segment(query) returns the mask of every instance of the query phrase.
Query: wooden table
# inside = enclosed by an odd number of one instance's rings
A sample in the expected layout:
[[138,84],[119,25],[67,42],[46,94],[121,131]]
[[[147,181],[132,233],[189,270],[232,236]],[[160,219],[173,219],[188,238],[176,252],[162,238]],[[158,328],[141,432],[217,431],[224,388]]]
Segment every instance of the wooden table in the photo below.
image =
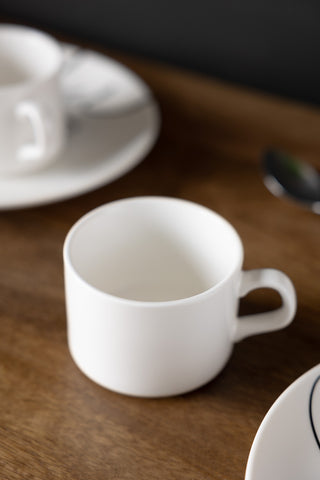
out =
[[[0,480],[106,480],[118,478],[124,480],[210,480],[239,480],[244,478],[246,463],[254,436],[266,412],[278,396],[295,379],[320,361],[320,218],[292,203],[274,198],[263,185],[259,162],[263,149],[270,145],[279,146],[316,163],[320,157],[320,113],[318,109],[247,90],[143,60],[112,53],[114,57],[136,71],[153,89],[161,108],[163,123],[159,140],[152,151],[138,167],[118,180],[91,193],[63,202],[37,208],[0,212],[0,373]],[[204,387],[187,395],[164,399],[143,399],[126,397],[101,388],[86,378],[73,363],[67,347],[62,256],[62,246],[68,230],[79,217],[96,206],[123,197],[149,194],[166,195],[188,199],[202,204],[224,215],[238,229],[245,246],[245,268],[272,267],[284,270],[292,279],[297,289],[298,309],[294,322],[285,330],[250,338],[236,345],[231,360],[220,376]],[[241,312],[256,312],[276,307],[280,302],[276,293],[263,290],[250,294],[241,304]]]

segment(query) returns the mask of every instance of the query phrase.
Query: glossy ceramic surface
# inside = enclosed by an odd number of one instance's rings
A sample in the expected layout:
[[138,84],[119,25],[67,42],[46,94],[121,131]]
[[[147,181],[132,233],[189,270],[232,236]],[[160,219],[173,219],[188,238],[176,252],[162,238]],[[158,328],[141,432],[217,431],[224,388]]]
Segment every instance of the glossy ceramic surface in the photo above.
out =
[[316,480],[320,478],[320,365],[319,364],[298,379],[286,389],[269,410],[262,423],[255,437],[250,453],[247,466],[245,480],[268,480],[272,479],[283,480]]
[[[8,209],[28,207],[45,204],[69,198],[90,191],[106,184],[125,174],[143,160],[153,146],[158,136],[160,125],[160,117],[156,102],[150,95],[149,89],[142,80],[121,65],[105,56],[97,55],[93,52],[86,51],[83,60],[95,65],[105,80],[112,71],[112,85],[118,77],[120,90],[114,98],[108,108],[104,107],[103,115],[93,116],[87,115],[75,116],[75,112],[68,112],[71,117],[71,126],[65,147],[55,159],[54,163],[46,168],[24,175],[4,178],[0,178],[0,209]],[[62,80],[66,109],[71,79],[76,76],[79,85],[83,85],[83,81],[87,79],[87,73],[81,78],[81,64],[68,78],[68,87]],[[129,108],[136,99],[145,97],[149,100],[140,107],[133,110]],[[82,106],[85,100],[82,86]],[[112,116],[107,115],[112,112]]]

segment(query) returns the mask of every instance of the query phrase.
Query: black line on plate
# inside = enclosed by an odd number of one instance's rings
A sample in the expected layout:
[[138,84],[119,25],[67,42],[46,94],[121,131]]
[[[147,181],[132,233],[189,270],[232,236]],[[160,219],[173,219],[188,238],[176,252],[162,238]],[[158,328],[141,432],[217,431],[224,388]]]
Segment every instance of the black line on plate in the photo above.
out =
[[316,431],[313,419],[312,412],[312,404],[314,391],[316,386],[320,379],[320,374],[315,380],[313,384],[310,392],[309,401],[309,417],[313,434],[319,449],[320,449],[320,441]]

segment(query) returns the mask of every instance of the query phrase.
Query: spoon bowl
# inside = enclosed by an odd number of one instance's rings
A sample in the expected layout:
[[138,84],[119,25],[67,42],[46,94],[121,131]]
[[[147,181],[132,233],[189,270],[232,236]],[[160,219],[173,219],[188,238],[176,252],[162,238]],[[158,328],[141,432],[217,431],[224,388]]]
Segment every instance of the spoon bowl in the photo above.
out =
[[262,159],[262,164],[264,172],[264,181],[265,185],[272,194],[278,197],[285,196],[301,204],[315,213],[320,214],[320,175],[317,170],[310,165],[298,159],[283,151],[270,149],[265,152]]

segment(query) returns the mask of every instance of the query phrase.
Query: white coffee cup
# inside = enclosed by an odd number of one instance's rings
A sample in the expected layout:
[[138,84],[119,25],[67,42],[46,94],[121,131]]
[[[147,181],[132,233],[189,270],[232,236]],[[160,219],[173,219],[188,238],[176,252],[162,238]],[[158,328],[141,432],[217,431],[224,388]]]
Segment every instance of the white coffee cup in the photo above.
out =
[[57,41],[45,33],[28,27],[5,24],[0,24],[0,174],[18,174],[28,172],[44,166],[51,162],[62,148],[65,141],[65,118],[60,86],[59,77],[63,61],[62,51]]
[[[296,308],[296,299],[294,287],[288,277],[278,270],[268,269],[242,271],[243,247],[237,232],[225,219],[207,208],[184,200],[162,197],[137,197],[112,202],[96,209],[81,218],[71,229],[64,244],[64,256],[68,341],[71,354],[78,367],[90,378],[101,385],[115,391],[135,396],[158,397],[184,393],[207,383],[217,375],[229,359],[234,343],[248,336],[283,328],[292,321]],[[251,290],[262,287],[269,287],[278,291],[282,299],[283,305],[275,311],[240,317],[237,316],[238,300]]]

